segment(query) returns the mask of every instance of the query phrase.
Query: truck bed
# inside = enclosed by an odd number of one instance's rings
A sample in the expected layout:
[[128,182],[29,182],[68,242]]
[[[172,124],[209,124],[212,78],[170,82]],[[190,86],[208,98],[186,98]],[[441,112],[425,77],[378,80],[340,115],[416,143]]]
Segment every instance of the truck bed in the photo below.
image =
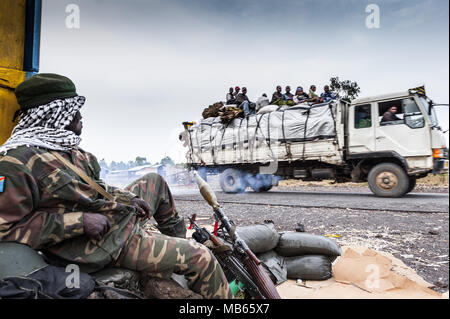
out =
[[186,155],[188,163],[195,165],[209,166],[245,164],[265,164],[276,161],[281,162],[285,161],[312,160],[338,165],[343,162],[342,153],[338,140],[338,129],[336,125],[336,101],[312,106],[304,105],[288,108],[273,112],[251,116],[247,119],[237,118],[230,123],[226,124],[221,123],[220,118],[212,118],[204,119],[191,126],[187,127],[183,137],[188,147],[188,151]]

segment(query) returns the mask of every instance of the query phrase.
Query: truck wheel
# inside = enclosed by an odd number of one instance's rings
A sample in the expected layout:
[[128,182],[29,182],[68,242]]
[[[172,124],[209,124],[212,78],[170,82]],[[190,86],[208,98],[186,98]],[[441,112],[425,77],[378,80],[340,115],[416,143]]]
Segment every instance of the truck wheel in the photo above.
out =
[[247,185],[243,177],[243,174],[239,171],[235,169],[229,169],[231,168],[227,169],[221,174],[220,179],[220,185],[222,189],[225,193],[240,193],[244,192],[247,186]]
[[368,182],[370,190],[376,195],[382,197],[400,197],[406,194],[409,186],[409,179],[407,175],[403,169],[399,166],[395,164],[391,163],[383,163],[377,165],[370,170],[368,177]]
[[416,179],[417,181],[416,177],[409,177],[409,184],[408,188],[406,192],[407,193],[411,192],[415,187],[416,185]]
[[257,176],[252,176],[247,179],[247,184],[256,192],[264,192],[269,191],[272,187],[272,175],[260,174],[255,175]]

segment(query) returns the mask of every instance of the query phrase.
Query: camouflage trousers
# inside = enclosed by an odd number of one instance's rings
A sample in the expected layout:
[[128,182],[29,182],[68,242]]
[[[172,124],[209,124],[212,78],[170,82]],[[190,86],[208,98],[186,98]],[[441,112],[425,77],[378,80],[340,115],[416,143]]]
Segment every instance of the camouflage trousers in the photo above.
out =
[[[137,231],[129,238],[117,261],[115,266],[130,269],[141,273],[163,278],[169,278],[173,273],[185,276],[190,289],[206,298],[232,298],[232,294],[223,271],[216,259],[209,249],[193,240],[171,237],[154,232],[147,232],[140,226]],[[180,219],[176,210],[172,196],[167,184],[160,175],[151,173],[144,176],[125,188],[149,203],[151,207],[151,212],[159,227],[167,227],[179,223]]]

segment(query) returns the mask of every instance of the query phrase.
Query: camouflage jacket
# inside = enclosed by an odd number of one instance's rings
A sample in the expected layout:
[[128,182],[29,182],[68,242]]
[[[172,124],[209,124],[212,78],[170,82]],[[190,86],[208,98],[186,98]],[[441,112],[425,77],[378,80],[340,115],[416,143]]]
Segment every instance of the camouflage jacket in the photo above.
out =
[[[135,232],[138,226],[135,208],[129,205],[132,198],[137,197],[132,193],[108,186],[99,179],[100,167],[95,157],[91,154],[80,149],[74,149],[71,153],[59,152],[82,170],[116,198],[116,202],[107,201],[98,193],[48,151],[34,147],[23,146],[9,151],[6,155],[0,155],[0,177],[4,177],[3,182],[3,189],[0,193],[0,241],[15,241],[48,253],[67,263],[73,262],[82,266],[82,270],[89,272],[100,269],[117,258],[131,234]],[[99,241],[91,240],[84,235],[83,214],[88,212],[105,214],[111,223],[111,230]]]

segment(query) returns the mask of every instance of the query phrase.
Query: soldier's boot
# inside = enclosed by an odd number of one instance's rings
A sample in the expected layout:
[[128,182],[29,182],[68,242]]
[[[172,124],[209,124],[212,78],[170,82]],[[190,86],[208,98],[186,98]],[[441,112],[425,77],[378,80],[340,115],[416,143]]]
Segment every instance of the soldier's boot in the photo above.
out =
[[168,236],[181,238],[186,239],[186,232],[187,232],[184,219],[180,217],[177,214],[176,218],[174,218],[170,220],[162,225],[158,225],[156,226],[159,231],[163,234]]

